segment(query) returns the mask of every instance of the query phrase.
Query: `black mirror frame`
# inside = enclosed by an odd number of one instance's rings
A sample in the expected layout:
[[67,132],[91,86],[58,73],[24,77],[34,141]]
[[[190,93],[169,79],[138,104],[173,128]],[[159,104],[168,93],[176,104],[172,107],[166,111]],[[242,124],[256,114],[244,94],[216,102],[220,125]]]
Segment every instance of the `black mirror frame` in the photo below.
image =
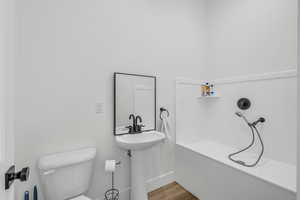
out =
[[114,72],[114,107],[114,125],[113,130],[114,136],[117,136],[129,134],[130,133],[121,134],[117,134],[116,131],[116,111],[117,113],[116,106],[116,76],[119,75],[136,76],[140,77],[144,77],[153,78],[154,80],[154,115],[154,129],[149,130],[145,130],[141,132],[154,131],[155,131],[157,127],[157,120],[156,116],[157,114],[156,110],[157,104],[157,85],[156,76],[145,75],[135,74],[126,73]]

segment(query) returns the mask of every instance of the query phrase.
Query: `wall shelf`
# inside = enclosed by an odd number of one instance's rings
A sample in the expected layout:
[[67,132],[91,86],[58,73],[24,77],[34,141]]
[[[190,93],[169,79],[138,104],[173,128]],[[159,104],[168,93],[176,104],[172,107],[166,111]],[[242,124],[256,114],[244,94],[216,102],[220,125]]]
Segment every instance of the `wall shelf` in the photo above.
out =
[[198,99],[217,99],[222,98],[220,96],[216,95],[214,96],[200,96],[196,98]]

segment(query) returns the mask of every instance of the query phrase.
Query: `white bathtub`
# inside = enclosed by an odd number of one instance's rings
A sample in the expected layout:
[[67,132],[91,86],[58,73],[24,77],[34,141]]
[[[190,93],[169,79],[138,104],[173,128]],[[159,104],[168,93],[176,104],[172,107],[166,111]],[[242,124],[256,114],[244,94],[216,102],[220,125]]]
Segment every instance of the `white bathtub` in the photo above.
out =
[[[228,155],[236,151],[236,149],[213,141],[203,140],[200,142],[189,144],[177,143],[176,148],[176,180],[201,200],[288,200],[296,200],[296,166],[263,157],[261,161],[257,166],[252,168],[244,167],[233,162],[228,159]],[[242,159],[249,162],[253,157],[249,154],[243,154]]]

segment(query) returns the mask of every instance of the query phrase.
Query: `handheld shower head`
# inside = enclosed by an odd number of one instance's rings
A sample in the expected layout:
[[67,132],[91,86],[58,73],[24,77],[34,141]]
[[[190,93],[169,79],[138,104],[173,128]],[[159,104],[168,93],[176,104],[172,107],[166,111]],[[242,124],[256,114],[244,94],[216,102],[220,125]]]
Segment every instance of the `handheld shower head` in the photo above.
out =
[[245,116],[244,117],[243,113],[239,112],[235,112],[235,114],[239,117],[243,118],[246,123],[249,124],[249,122]]
[[265,118],[261,117],[256,121],[251,124],[254,126],[255,126],[259,123],[264,123],[266,121]]
[[238,117],[242,117],[244,115],[240,112],[235,112],[235,113]]

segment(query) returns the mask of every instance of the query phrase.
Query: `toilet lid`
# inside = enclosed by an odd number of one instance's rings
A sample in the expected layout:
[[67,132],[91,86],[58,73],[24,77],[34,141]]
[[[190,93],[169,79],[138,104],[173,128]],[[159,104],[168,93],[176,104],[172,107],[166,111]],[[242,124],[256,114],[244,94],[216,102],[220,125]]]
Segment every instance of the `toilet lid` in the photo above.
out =
[[71,199],[69,200],[92,200],[87,197],[82,195]]

